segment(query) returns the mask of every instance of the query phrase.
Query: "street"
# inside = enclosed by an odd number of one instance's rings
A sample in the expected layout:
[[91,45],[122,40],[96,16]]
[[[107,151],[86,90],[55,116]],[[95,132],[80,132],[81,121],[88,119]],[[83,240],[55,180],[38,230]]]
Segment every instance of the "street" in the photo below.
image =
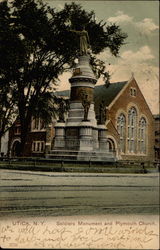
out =
[[0,184],[1,188],[0,192],[1,216],[51,216],[88,215],[123,214],[158,214],[159,200],[158,201],[159,191],[158,183],[159,177],[158,173],[142,174],[119,174],[67,173],[39,172],[8,170],[1,169],[0,172],[1,180]]

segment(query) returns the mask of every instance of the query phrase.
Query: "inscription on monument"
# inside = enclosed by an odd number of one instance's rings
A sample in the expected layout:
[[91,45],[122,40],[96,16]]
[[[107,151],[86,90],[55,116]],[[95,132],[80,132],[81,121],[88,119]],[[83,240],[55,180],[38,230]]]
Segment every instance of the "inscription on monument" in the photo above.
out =
[[79,135],[79,133],[78,128],[70,128],[66,129],[66,136],[69,137],[78,137]]
[[85,93],[86,94],[88,95],[88,99],[92,104],[93,100],[93,88],[85,87],[72,87],[71,90],[71,100],[74,101],[80,101],[81,103],[82,99],[82,97]]
[[80,75],[81,75],[81,73],[80,68],[75,68],[73,71],[73,76]]

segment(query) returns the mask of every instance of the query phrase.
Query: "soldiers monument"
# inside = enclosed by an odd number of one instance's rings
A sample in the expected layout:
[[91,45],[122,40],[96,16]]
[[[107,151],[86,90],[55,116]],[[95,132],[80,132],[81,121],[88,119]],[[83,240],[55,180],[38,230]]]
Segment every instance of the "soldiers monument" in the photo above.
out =
[[88,33],[83,27],[82,31],[71,30],[71,32],[75,32],[79,37],[80,44],[79,47],[79,54],[78,63],[73,70],[72,77],[68,80],[71,84],[70,105],[67,120],[59,119],[55,126],[55,132],[54,147],[51,152],[49,157],[54,157],[63,159],[72,159],[85,161],[89,160],[96,161],[115,161],[113,153],[109,151],[107,141],[107,129],[105,123],[106,118],[105,117],[104,107],[101,106],[101,118],[99,123],[97,126],[97,121],[95,116],[94,105],[94,87],[97,81],[92,70],[89,62],[90,58],[88,51],[90,46],[89,45],[89,38]]

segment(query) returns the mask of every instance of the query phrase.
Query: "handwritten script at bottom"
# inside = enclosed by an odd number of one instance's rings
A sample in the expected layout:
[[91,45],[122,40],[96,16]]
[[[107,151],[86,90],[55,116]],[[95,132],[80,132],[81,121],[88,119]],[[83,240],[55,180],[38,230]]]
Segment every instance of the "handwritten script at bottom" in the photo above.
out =
[[51,218],[23,219],[1,220],[0,235],[0,241],[1,247],[18,248],[60,248],[73,249],[80,248],[119,249],[123,249],[127,248],[132,249],[142,249],[151,248],[158,249],[158,220],[155,219],[149,220],[145,218],[136,220],[135,219],[117,218],[104,217],[100,219],[87,218],[79,219],[65,218]]

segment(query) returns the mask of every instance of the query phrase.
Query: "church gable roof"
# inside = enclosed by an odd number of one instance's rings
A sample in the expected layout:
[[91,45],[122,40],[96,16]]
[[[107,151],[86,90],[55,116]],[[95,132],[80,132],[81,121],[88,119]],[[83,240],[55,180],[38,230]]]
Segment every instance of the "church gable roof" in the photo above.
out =
[[127,82],[128,81],[123,81],[125,82],[120,82],[112,83],[107,87],[104,85],[100,85],[95,87],[94,95],[95,101],[102,100],[102,98],[105,102],[106,106],[108,106],[117,95],[120,92]]
[[118,94],[128,82],[129,81],[124,81],[122,82],[118,82],[112,83],[107,87],[104,85],[100,85],[95,87],[94,95],[95,107],[95,111],[99,111],[97,110],[99,106],[99,105],[101,102],[103,100],[106,106],[109,106],[110,104]]

